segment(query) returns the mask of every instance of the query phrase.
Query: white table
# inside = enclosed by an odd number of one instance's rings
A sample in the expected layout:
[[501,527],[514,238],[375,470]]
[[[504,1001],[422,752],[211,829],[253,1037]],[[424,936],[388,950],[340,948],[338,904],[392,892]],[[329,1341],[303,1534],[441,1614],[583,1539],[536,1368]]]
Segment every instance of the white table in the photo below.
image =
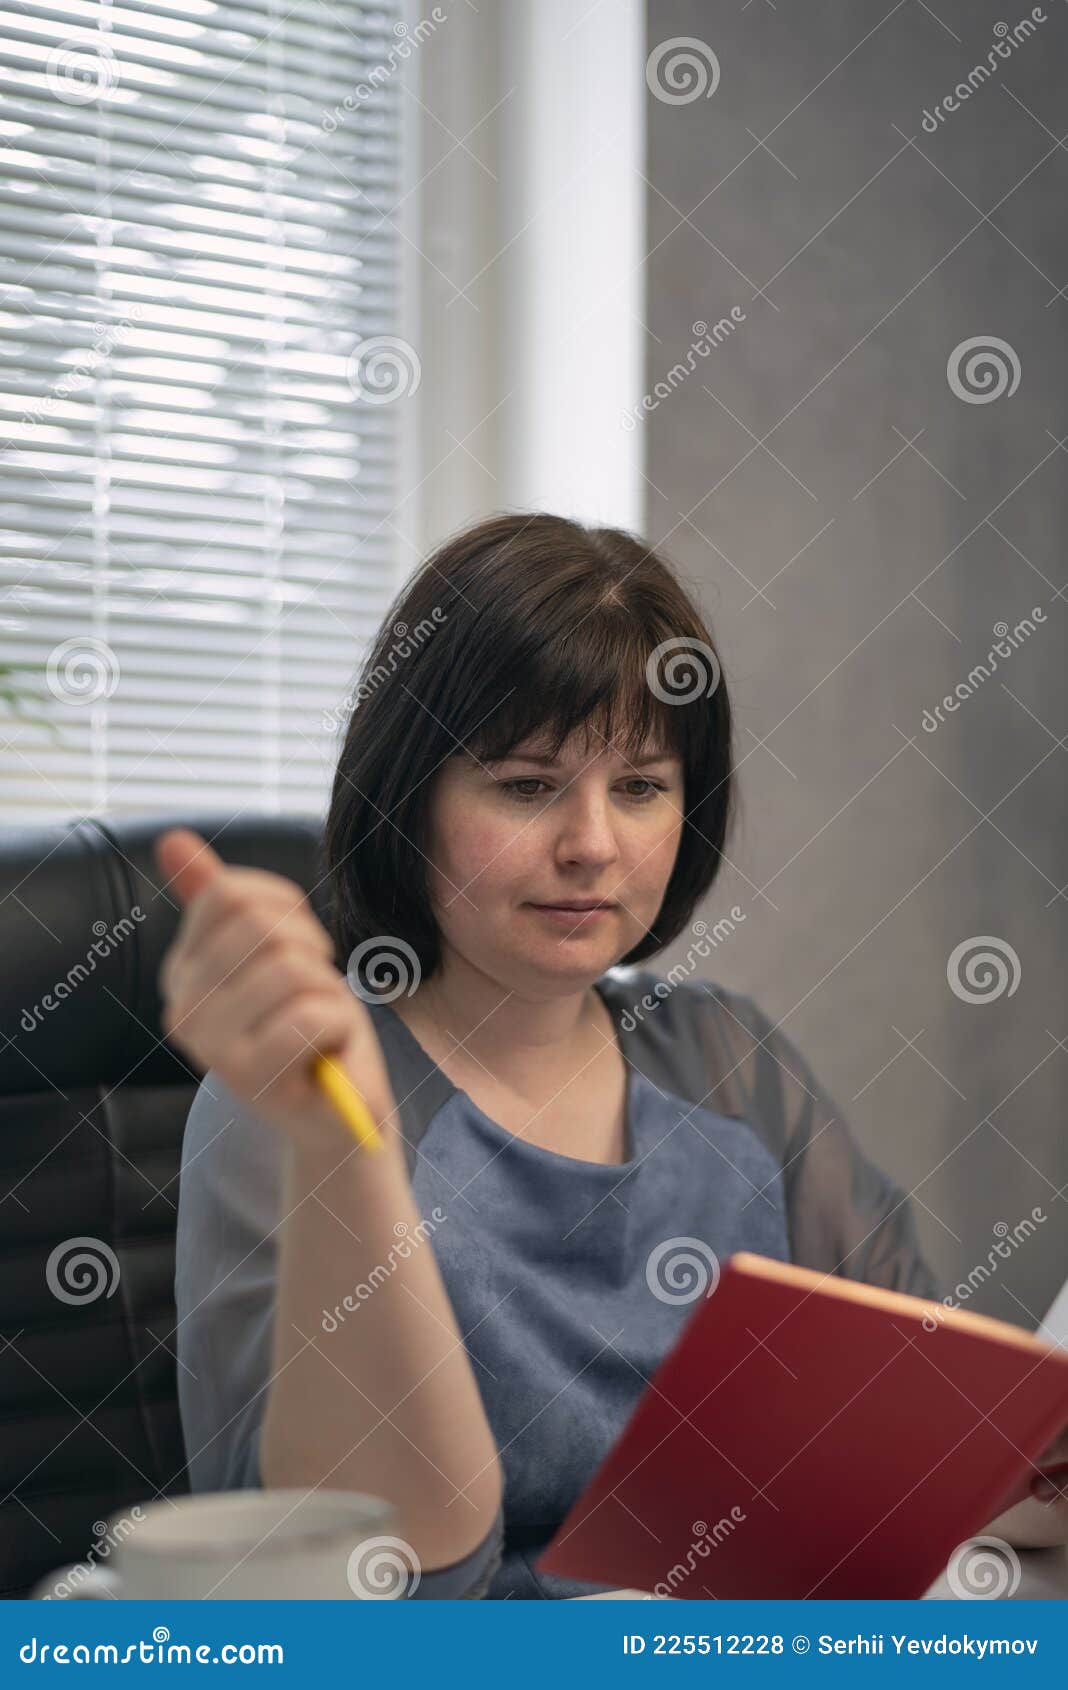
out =
[[[1021,1577],[1018,1587],[1009,1600],[1068,1600],[1068,1547],[1061,1546],[1056,1548],[1020,1549],[1016,1551],[1021,1565]],[[635,1590],[623,1589],[577,1597],[573,1600],[629,1599],[677,1600],[675,1598],[647,1597],[647,1593]],[[950,1586],[944,1572],[924,1594],[923,1599],[961,1599]]]
[[[1004,1599],[1021,1600],[1068,1600],[1068,1548],[1061,1546],[1052,1548],[1022,1549],[1015,1550],[1021,1564],[1021,1578],[1017,1588],[1010,1597],[1007,1592]],[[958,1599],[950,1586],[944,1572],[926,1592],[924,1599]]]

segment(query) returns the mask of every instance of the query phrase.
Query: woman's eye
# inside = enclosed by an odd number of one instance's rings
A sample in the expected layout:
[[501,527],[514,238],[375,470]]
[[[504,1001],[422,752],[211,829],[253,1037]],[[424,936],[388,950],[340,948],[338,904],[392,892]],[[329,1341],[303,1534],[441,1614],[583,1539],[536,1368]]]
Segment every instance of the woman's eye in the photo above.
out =
[[[513,801],[530,802],[541,796],[538,792],[519,789],[543,787],[546,783],[535,777],[526,777],[498,783]],[[646,790],[637,792],[631,790],[625,791],[624,795],[636,803],[644,803],[655,797],[658,792],[664,790],[663,786],[641,777],[636,777],[624,783],[625,788],[642,787]]]

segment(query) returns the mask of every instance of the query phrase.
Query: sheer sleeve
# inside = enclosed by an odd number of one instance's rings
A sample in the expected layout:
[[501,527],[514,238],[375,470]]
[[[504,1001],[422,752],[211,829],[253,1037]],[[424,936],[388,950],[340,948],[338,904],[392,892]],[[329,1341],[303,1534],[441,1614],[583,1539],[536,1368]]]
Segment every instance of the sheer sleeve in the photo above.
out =
[[[191,1491],[260,1488],[259,1441],[271,1371],[278,1232],[280,1227],[284,1144],[277,1132],[253,1114],[210,1069],[194,1097],[183,1138],[177,1227],[175,1287],[179,1405]],[[458,1563],[424,1572],[410,1593],[415,1599],[483,1597],[501,1560],[503,1537],[502,1509],[485,1539]]]
[[792,1258],[797,1264],[938,1301],[938,1284],[918,1242],[913,1205],[907,1193],[864,1153],[831,1096],[821,1087],[796,1047],[749,998],[712,983],[693,983],[699,1034],[710,1091],[704,1102],[722,1113],[746,1119],[761,1136],[783,1168]]

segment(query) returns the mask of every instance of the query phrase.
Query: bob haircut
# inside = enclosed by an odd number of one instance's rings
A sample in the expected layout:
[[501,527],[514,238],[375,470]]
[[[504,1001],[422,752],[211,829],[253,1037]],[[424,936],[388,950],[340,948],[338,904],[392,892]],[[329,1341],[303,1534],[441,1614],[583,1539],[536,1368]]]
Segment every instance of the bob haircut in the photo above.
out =
[[618,751],[628,757],[660,745],[680,758],[684,779],[683,821],[676,861],[653,926],[615,966],[637,964],[677,937],[716,878],[734,810],[730,701],[709,630],[668,565],[632,534],[612,527],[589,527],[549,512],[496,514],[452,536],[425,561],[398,595],[362,666],[335,774],[325,831],[328,921],[343,970],[359,945],[367,955],[379,940],[384,961],[400,940],[428,978],[440,963],[441,935],[429,898],[427,874],[433,777],[446,758],[467,751],[484,760],[503,758],[533,735],[547,755],[556,756],[576,729],[612,740],[618,726]]

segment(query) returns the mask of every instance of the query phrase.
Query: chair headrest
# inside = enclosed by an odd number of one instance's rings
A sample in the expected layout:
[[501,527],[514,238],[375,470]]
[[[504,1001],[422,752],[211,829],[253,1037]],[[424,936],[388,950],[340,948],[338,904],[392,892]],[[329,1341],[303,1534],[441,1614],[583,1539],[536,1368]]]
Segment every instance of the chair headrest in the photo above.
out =
[[192,827],[228,862],[272,870],[300,884],[325,923],[330,897],[323,870],[323,820],[318,816],[204,814],[85,818],[40,828],[13,828],[0,833],[0,1096],[92,1083],[114,1086],[129,1078],[139,1085],[190,1082],[187,1060],[161,1040],[158,970],[182,915],[178,898],[161,887],[153,856],[154,839],[173,826]]

